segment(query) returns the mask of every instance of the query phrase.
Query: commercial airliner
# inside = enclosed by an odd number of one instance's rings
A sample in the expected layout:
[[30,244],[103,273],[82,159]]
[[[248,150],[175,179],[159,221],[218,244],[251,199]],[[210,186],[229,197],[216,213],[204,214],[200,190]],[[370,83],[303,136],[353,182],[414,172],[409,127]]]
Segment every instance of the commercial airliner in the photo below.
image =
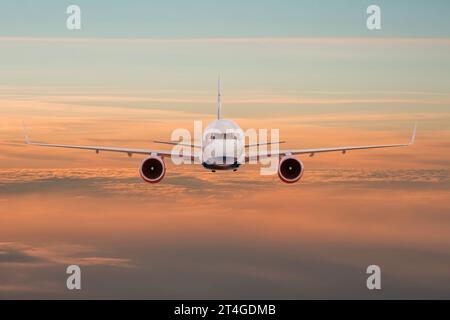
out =
[[[244,163],[260,159],[278,157],[278,176],[284,183],[294,183],[300,180],[304,171],[304,164],[293,155],[307,154],[311,156],[317,153],[334,152],[346,153],[347,151],[373,149],[404,147],[410,146],[414,143],[416,134],[416,125],[414,127],[410,142],[402,144],[392,144],[357,146],[350,146],[309,149],[280,149],[260,151],[249,153],[244,152],[250,148],[273,144],[278,144],[284,142],[273,142],[245,145],[243,136],[236,132],[243,132],[238,125],[232,120],[223,119],[221,113],[222,108],[220,79],[219,78],[217,98],[217,119],[208,125],[203,132],[201,144],[191,144],[185,145],[181,142],[171,141],[153,141],[156,143],[188,147],[202,151],[197,153],[175,153],[171,150],[140,149],[115,147],[56,144],[32,142],[29,137],[27,129],[24,123],[25,144],[36,146],[92,150],[97,153],[104,151],[125,153],[129,156],[140,154],[147,156],[142,162],[139,169],[140,175],[145,182],[152,183],[158,183],[164,178],[166,171],[165,158],[181,157],[190,159],[201,164],[204,168],[213,172],[217,170],[231,170],[235,171]],[[231,145],[232,147],[225,147]]]

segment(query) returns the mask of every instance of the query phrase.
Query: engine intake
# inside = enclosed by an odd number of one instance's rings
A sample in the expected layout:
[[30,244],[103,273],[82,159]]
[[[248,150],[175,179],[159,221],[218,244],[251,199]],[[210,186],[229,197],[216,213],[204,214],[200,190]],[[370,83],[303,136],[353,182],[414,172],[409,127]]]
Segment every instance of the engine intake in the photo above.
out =
[[156,156],[151,157],[147,158],[141,163],[140,170],[140,174],[143,180],[149,183],[157,183],[161,181],[164,177],[165,173],[165,163],[161,158]]
[[278,170],[278,174],[281,180],[286,183],[294,183],[300,180],[303,174],[304,168],[303,163],[296,158],[287,156],[282,158],[280,162]]

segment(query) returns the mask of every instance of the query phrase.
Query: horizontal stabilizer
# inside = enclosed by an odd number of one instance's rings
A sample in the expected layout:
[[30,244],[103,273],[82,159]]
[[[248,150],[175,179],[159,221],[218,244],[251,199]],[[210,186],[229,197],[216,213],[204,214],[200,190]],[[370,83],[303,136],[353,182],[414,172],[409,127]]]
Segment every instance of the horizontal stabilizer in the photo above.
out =
[[271,142],[263,143],[251,144],[245,145],[245,148],[257,147],[262,146],[276,144],[282,144],[287,142],[284,141],[281,141],[277,142]]
[[196,144],[188,144],[176,141],[164,141],[154,140],[153,142],[158,144],[175,145],[190,147],[195,148],[200,148],[203,146]]

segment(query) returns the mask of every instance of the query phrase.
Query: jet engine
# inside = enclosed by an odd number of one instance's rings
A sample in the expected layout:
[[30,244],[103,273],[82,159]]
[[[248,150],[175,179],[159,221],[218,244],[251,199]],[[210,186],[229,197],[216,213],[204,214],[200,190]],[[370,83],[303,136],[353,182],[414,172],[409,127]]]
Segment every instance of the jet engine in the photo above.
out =
[[278,174],[281,180],[286,183],[294,183],[300,180],[303,175],[304,167],[303,163],[295,157],[285,156],[280,161],[278,169]]
[[163,178],[165,174],[165,164],[162,158],[156,156],[152,156],[147,158],[141,163],[140,170],[140,174],[143,180],[149,183],[156,183],[160,182]]

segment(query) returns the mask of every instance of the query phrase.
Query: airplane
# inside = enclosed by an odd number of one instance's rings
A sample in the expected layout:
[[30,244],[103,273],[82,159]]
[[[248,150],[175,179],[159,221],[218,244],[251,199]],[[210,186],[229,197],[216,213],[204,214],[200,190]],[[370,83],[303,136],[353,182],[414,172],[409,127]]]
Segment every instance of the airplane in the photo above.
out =
[[[278,149],[267,151],[259,151],[245,155],[246,148],[275,144],[271,142],[245,145],[242,136],[231,132],[237,132],[241,129],[234,121],[222,118],[221,112],[222,108],[220,79],[219,77],[217,96],[217,119],[208,125],[203,132],[201,144],[192,144],[184,145],[180,142],[172,141],[153,141],[156,143],[170,145],[178,145],[201,149],[201,159],[194,154],[185,154],[180,156],[194,160],[198,160],[204,168],[213,172],[217,170],[231,170],[236,171],[242,164],[250,161],[273,157],[278,157],[278,175],[282,182],[291,184],[300,180],[303,175],[304,169],[303,161],[293,156],[307,154],[312,156],[317,153],[340,152],[344,154],[348,151],[386,148],[407,147],[414,144],[416,135],[416,124],[409,142],[401,144],[392,144],[336,147],[309,149]],[[139,154],[147,156],[140,164],[139,171],[141,178],[147,183],[158,183],[165,177],[166,169],[164,158],[174,157],[173,150],[140,149],[115,147],[57,144],[36,142],[32,142],[29,137],[27,128],[23,122],[24,135],[26,144],[35,146],[92,150],[98,153],[102,151],[125,153],[130,157],[134,154]],[[222,148],[230,142],[234,144],[234,148]],[[223,152],[204,152],[208,150],[223,150]],[[274,142],[279,145],[285,141]]]

